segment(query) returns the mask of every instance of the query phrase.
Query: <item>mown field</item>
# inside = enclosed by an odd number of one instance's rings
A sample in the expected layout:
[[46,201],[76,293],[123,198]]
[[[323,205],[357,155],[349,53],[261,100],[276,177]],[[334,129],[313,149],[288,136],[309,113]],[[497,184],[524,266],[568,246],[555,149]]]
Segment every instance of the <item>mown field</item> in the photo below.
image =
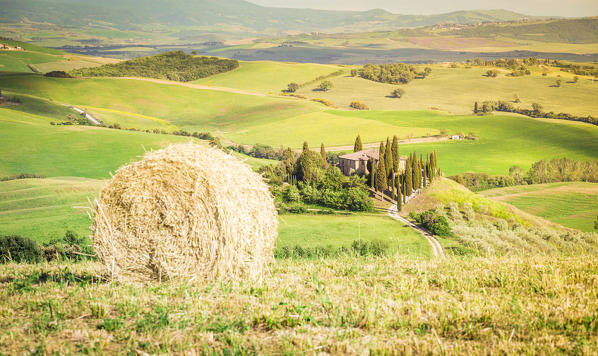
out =
[[292,354],[301,351],[338,354],[389,353],[423,354],[594,354],[598,347],[598,284],[596,278],[598,271],[594,256],[581,256],[565,258],[544,256],[495,258],[452,258],[427,262],[411,258],[353,258],[278,261],[260,286],[240,280],[230,284],[216,283],[194,286],[174,282],[157,284],[146,288],[106,282],[104,270],[96,263],[67,264],[11,265],[0,266],[0,312],[0,353],[11,354],[26,352],[103,354],[120,352],[141,353],[272,354]]
[[[328,92],[314,91],[319,83],[302,88],[297,92],[309,98],[324,98],[343,108],[348,108],[351,101],[358,100],[368,105],[371,109],[384,110],[428,110],[432,108],[458,114],[468,114],[472,112],[474,101],[495,100],[513,101],[516,94],[522,102],[516,105],[529,108],[533,102],[543,104],[545,111],[565,112],[581,115],[598,115],[598,103],[594,99],[598,94],[598,81],[582,76],[576,84],[572,82],[573,74],[559,71],[557,68],[547,67],[546,76],[542,76],[543,70],[537,67],[531,68],[532,74],[528,76],[516,77],[504,76],[511,71],[497,69],[500,74],[495,78],[488,78],[483,75],[493,67],[468,67],[461,65],[457,68],[450,68],[448,64],[427,65],[433,69],[431,75],[424,80],[414,80],[408,84],[399,86],[381,83],[347,75],[332,78],[333,88]],[[406,94],[400,99],[390,97],[390,93],[397,87],[404,89]],[[564,82],[560,88],[554,87],[557,78]]]
[[543,217],[550,221],[583,231],[591,232],[595,231],[594,224],[598,215],[598,184],[592,183],[574,182],[570,183],[554,183],[512,187],[493,189],[481,192],[481,194],[492,199],[509,203],[531,214]]

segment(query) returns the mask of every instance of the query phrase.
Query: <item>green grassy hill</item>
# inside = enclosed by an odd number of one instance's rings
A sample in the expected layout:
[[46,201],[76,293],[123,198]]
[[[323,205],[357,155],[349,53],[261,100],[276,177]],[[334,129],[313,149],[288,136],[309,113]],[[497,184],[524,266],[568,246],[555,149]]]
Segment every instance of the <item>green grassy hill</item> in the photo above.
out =
[[[596,159],[598,150],[598,127],[574,122],[499,115],[481,116],[469,116],[449,115],[434,111],[359,111],[331,110],[317,103],[293,98],[261,97],[132,80],[114,79],[59,79],[30,76],[0,76],[0,86],[8,93],[20,93],[78,106],[89,110],[107,123],[121,122],[123,127],[162,128],[168,129],[181,128],[191,131],[209,131],[221,137],[238,143],[280,145],[299,148],[305,140],[313,147],[323,143],[327,146],[352,145],[357,133],[361,134],[363,142],[376,142],[396,134],[402,138],[436,134],[443,128],[449,134],[474,132],[480,139],[475,141],[427,143],[404,147],[405,150],[417,150],[422,153],[437,149],[441,158],[439,163],[444,173],[448,175],[469,171],[504,174],[510,166],[517,164],[525,169],[538,160],[559,157],[568,157],[574,159]],[[6,108],[16,118],[15,110],[33,110],[28,105]],[[72,167],[59,175],[76,175]],[[35,111],[40,115],[46,109]],[[155,136],[163,140],[164,136]],[[110,131],[105,135],[112,136]]]
[[589,232],[595,231],[594,224],[598,215],[598,184],[590,183],[572,182],[574,183],[553,183],[493,189],[481,192],[481,194],[492,199],[509,203],[531,214],[543,217],[553,222],[569,227]]
[[240,62],[240,67],[230,72],[219,74],[208,78],[200,79],[194,82],[195,83],[220,87],[226,87],[258,92],[263,93],[278,93],[282,90],[286,89],[288,84],[292,82],[301,84],[312,80],[315,78],[328,75],[342,68],[341,66],[331,65],[292,63],[265,61],[257,61],[255,62]]

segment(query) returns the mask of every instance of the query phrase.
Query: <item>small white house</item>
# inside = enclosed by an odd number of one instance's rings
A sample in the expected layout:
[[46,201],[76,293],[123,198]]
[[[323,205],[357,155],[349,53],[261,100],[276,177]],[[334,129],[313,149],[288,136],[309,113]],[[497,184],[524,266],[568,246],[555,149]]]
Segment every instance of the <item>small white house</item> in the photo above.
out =
[[453,135],[452,137],[451,135],[451,140],[461,140],[461,136],[459,135]]

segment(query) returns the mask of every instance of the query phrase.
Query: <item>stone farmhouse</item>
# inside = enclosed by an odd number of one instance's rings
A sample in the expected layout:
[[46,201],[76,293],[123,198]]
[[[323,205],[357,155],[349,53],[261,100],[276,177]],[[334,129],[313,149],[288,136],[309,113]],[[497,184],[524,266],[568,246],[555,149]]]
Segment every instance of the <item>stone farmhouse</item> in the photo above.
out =
[[[339,167],[342,173],[348,176],[353,174],[357,174],[361,175],[370,173],[367,167],[369,159],[374,160],[374,164],[378,164],[379,158],[379,148],[373,148],[366,150],[360,151],[339,156]],[[406,157],[400,157],[399,170],[402,171],[405,169]]]

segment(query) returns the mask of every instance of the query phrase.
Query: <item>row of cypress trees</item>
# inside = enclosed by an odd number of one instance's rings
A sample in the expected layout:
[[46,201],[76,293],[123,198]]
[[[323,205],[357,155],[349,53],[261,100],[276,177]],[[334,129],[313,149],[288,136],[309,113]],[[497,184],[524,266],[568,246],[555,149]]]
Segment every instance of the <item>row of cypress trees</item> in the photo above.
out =
[[[379,192],[389,192],[393,199],[397,200],[399,209],[405,201],[406,197],[410,196],[413,192],[426,186],[439,174],[436,150],[426,155],[425,162],[421,153],[418,159],[416,151],[410,154],[405,164],[405,170],[400,173],[400,162],[398,138],[395,134],[391,143],[389,138],[387,138],[386,145],[382,140],[379,147],[379,159],[377,165],[372,159],[368,164],[368,168],[370,172],[370,186]],[[363,147],[360,135],[355,139],[354,152],[361,151]]]

